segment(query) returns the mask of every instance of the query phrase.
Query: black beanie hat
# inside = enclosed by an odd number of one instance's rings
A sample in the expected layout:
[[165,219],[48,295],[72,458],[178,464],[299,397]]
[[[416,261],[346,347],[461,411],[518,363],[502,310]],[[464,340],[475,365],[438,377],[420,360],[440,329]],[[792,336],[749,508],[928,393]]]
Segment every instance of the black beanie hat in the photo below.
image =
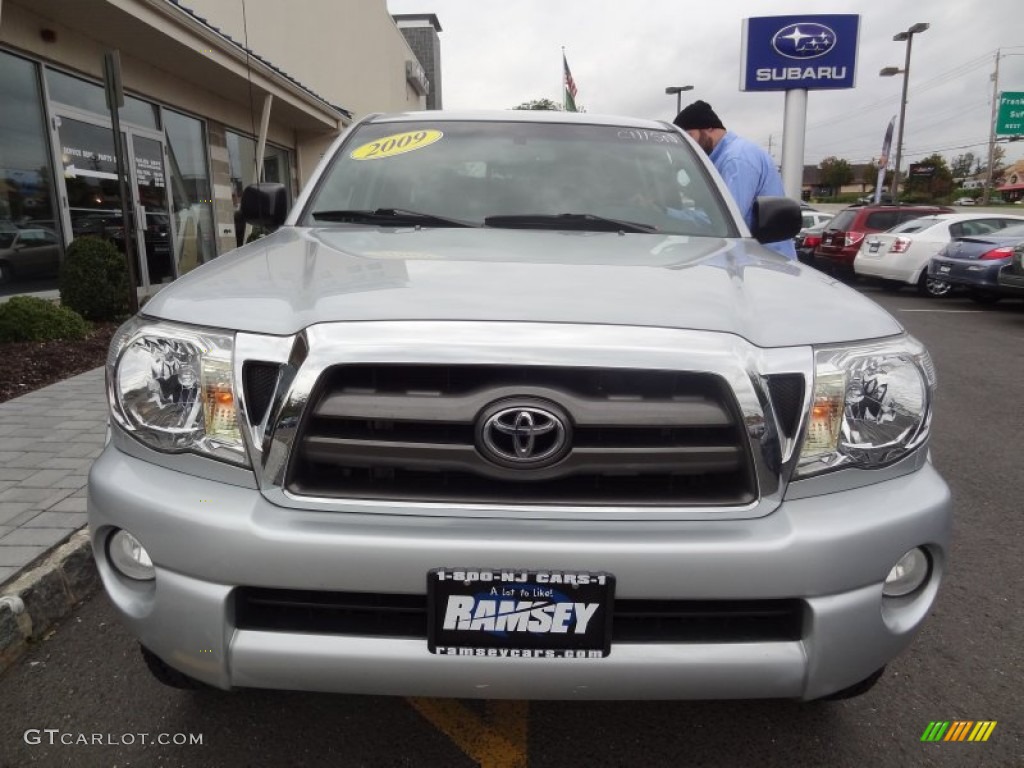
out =
[[708,103],[702,100],[698,100],[684,108],[675,118],[673,123],[684,130],[725,128],[719,118]]

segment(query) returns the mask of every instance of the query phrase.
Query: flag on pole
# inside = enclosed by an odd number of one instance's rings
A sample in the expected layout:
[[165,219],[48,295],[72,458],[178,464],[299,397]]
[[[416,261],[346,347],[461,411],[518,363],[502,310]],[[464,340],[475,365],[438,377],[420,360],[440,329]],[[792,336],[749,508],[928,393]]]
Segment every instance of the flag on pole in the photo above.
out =
[[880,202],[885,175],[888,164],[889,156],[896,117],[894,115],[888,126],[884,140],[881,155],[878,162],[878,173],[873,201],[876,205]]
[[571,73],[563,49],[564,85],[564,107],[566,111],[575,112],[577,111],[575,100],[577,89]]

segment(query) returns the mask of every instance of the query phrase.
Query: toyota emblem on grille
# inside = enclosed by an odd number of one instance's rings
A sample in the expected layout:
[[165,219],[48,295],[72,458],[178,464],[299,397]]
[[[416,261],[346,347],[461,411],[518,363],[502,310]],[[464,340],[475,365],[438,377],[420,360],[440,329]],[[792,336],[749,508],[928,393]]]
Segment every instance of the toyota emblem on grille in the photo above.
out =
[[478,445],[483,455],[491,461],[502,466],[524,468],[536,468],[552,464],[561,459],[570,448],[569,438],[570,430],[568,417],[557,406],[541,401],[523,400],[519,401],[504,401],[494,404],[483,411],[478,422]]

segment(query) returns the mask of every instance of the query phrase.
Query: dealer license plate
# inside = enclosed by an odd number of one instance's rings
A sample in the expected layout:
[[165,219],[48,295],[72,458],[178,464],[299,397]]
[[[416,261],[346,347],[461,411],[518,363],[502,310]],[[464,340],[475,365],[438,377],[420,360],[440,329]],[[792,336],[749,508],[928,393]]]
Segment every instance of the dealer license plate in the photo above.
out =
[[601,658],[609,654],[615,579],[611,574],[596,572],[469,568],[439,568],[428,571],[428,649],[438,655],[508,658]]

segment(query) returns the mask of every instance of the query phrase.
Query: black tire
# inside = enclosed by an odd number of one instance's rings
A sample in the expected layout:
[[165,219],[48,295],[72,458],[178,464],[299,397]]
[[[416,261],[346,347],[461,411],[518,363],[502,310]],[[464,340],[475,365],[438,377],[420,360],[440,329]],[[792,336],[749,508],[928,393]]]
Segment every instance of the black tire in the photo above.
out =
[[1002,297],[996,294],[983,291],[973,290],[968,293],[970,299],[978,304],[987,305],[993,305],[998,302],[999,302]]
[[822,701],[836,701],[849,699],[857,697],[869,691],[874,687],[884,674],[886,667],[884,666],[863,680],[848,687],[820,699]]
[[0,262],[0,285],[5,285],[13,280],[13,271],[9,264],[5,262]]
[[170,666],[146,647],[140,644],[139,648],[148,669],[155,679],[164,685],[181,690],[204,690],[211,691],[216,689],[177,670]]
[[945,298],[952,292],[952,285],[946,281],[936,278],[930,277],[926,271],[923,271],[917,283],[917,290],[920,295],[930,298]]

